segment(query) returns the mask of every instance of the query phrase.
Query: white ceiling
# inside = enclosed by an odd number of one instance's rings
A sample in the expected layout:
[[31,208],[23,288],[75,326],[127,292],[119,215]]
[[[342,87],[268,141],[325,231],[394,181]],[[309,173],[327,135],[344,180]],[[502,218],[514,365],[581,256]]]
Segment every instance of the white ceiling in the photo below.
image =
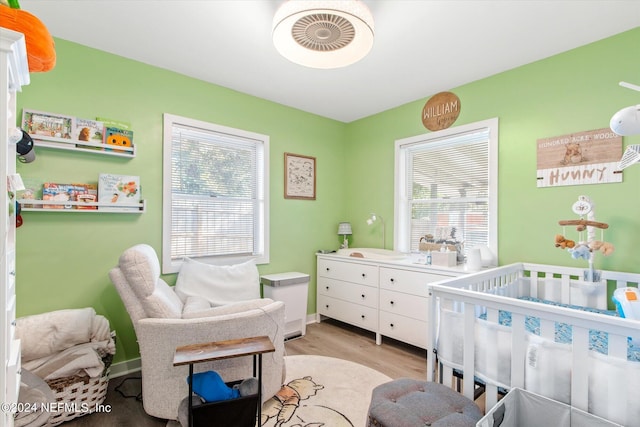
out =
[[322,116],[345,122],[349,122],[577,47],[640,26],[640,0],[593,0],[507,1],[473,0],[469,1],[393,0],[365,0],[375,19],[375,44],[369,55],[359,62],[346,68],[330,70],[309,69],[290,62],[278,54],[271,41],[272,17],[283,0],[20,0],[21,8],[32,13],[42,20],[54,36],[153,65]]

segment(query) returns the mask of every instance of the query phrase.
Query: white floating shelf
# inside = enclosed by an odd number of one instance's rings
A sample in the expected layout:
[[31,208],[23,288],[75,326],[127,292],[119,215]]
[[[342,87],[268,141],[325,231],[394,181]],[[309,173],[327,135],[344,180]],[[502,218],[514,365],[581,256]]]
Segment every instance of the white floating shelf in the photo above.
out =
[[48,148],[91,153],[96,154],[132,158],[136,156],[136,148],[135,144],[131,147],[121,147],[110,144],[62,138],[44,136],[42,135],[30,135],[33,140],[36,147],[43,147]]
[[[119,204],[115,205],[110,203],[66,201],[19,199],[18,201],[21,205],[21,211],[52,212],[66,212],[89,213],[124,213],[137,214],[146,212],[146,201],[143,200],[138,203],[126,204]],[[75,206],[90,207],[96,207],[99,209],[84,209],[74,208]],[[65,208],[51,208],[50,205],[63,206]],[[25,207],[25,205],[31,205],[34,207]],[[100,207],[110,209],[102,209]]]

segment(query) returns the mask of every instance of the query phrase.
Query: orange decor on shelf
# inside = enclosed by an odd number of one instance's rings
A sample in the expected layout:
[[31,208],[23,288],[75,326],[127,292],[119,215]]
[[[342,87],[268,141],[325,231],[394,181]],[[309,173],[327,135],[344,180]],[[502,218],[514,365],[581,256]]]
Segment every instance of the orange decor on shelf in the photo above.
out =
[[56,63],[56,57],[54,40],[45,25],[34,15],[24,10],[3,5],[0,5],[0,20],[2,27],[22,33],[25,35],[28,63],[30,72],[45,72],[53,69]]

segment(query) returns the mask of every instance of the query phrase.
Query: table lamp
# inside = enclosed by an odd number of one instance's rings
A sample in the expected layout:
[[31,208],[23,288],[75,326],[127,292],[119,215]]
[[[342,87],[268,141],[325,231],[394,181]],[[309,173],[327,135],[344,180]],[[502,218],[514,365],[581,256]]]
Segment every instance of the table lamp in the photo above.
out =
[[338,235],[343,235],[343,243],[340,247],[345,249],[349,246],[347,235],[351,235],[352,234],[352,230],[351,225],[349,222],[340,222],[339,225],[338,231]]

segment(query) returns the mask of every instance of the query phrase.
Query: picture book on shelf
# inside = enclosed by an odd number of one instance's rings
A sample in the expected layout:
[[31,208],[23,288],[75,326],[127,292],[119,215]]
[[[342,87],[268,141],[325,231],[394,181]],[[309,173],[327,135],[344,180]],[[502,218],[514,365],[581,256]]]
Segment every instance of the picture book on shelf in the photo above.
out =
[[96,202],[97,194],[97,186],[93,184],[75,183],[71,184],[49,183],[47,182],[43,184],[42,195],[42,200],[48,200],[62,203],[60,204],[45,205],[44,208],[49,209],[87,209],[96,210],[97,206],[87,206],[67,204],[63,203],[68,201],[75,202]]
[[[28,177],[24,177],[23,180],[24,186],[25,188],[16,192],[16,198],[19,200],[43,200],[42,191],[43,193],[43,180],[35,178]],[[23,202],[21,207],[28,208],[33,208],[36,206],[27,202]]]
[[71,139],[74,117],[51,113],[24,109],[22,119],[22,128],[28,133],[33,136],[53,137],[56,138]]
[[[102,122],[88,119],[76,118],[74,126],[73,139],[80,141],[84,141],[102,144],[103,140],[104,125]],[[77,144],[77,147],[100,150],[103,148]]]
[[[104,134],[104,143],[108,145],[112,145],[118,147],[127,147],[131,148],[133,145],[133,131],[129,130],[116,128],[112,127],[105,127]],[[128,152],[125,150],[118,150],[114,148],[113,151],[118,152]],[[110,148],[106,148],[106,150],[111,150]]]
[[116,128],[124,130],[130,130],[131,128],[131,123],[120,120],[102,117],[97,117],[96,120],[102,122],[104,122],[103,123],[105,127],[109,127]]
[[100,204],[107,203],[111,206],[100,206],[99,210],[115,212],[124,211],[139,210],[139,203],[141,199],[140,176],[109,174],[104,173],[99,175],[98,186],[98,201]]

